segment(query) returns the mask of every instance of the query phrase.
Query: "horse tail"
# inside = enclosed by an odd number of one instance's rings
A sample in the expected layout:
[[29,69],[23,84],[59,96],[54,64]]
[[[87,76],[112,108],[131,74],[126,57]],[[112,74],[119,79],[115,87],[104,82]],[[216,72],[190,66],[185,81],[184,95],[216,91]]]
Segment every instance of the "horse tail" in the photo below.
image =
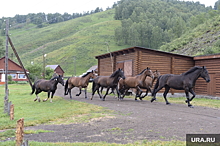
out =
[[32,89],[31,96],[35,91],[35,85],[36,84],[32,85]]
[[159,76],[153,90],[152,95],[153,97],[155,95],[155,91],[158,87],[159,85],[159,81],[161,76]]
[[68,90],[67,92],[68,86],[68,82],[69,78],[68,78],[65,84],[65,86],[64,90],[65,88],[64,95],[68,95]]

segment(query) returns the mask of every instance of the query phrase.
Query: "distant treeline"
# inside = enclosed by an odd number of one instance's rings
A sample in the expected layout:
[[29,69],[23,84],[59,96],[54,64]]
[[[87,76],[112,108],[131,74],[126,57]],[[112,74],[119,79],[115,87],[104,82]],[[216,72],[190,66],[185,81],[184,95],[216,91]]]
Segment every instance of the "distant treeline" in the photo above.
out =
[[[10,17],[9,20],[10,26],[12,27],[11,29],[23,28],[26,23],[32,23],[36,25],[40,28],[45,26],[49,24],[52,24],[61,22],[66,21],[80,17],[93,14],[96,13],[101,12],[104,10],[101,8],[97,7],[95,10],[89,11],[82,13],[74,13],[70,14],[66,13],[62,14],[58,13],[51,14],[53,13],[44,14],[46,13],[40,13],[34,14],[36,13],[30,13],[27,15],[20,15],[18,14],[13,17]],[[1,35],[4,35],[5,22],[3,21],[8,18],[6,18],[4,17],[0,19],[0,23]],[[106,10],[114,8],[117,4],[115,2],[114,5],[110,8],[106,8]]]
[[207,20],[219,14],[218,10],[218,5],[219,1],[215,2],[214,11],[212,7],[206,7],[198,2],[183,1],[175,0],[121,0],[118,5],[115,9],[115,16],[114,16],[116,20],[121,20],[122,25],[115,30],[115,34],[116,40],[118,45],[122,45],[141,46],[155,49],[159,49],[160,46],[177,38],[196,27],[198,25],[203,23]]

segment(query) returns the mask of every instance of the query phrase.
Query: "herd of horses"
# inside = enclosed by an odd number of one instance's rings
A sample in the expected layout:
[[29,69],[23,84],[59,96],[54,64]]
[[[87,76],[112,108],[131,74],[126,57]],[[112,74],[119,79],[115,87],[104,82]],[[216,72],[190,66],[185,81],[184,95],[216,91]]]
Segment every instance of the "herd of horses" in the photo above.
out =
[[[140,100],[149,94],[148,93],[149,91],[152,95],[151,103],[156,100],[156,96],[157,92],[164,88],[166,89],[163,94],[166,104],[170,104],[167,99],[167,94],[171,88],[178,90],[184,90],[186,95],[186,102],[188,105],[188,107],[194,107],[190,103],[196,95],[193,89],[195,85],[196,81],[199,77],[203,78],[206,82],[210,82],[210,79],[208,71],[205,66],[202,67],[198,66],[194,66],[187,71],[179,75],[172,74],[168,74],[160,75],[159,71],[152,72],[150,68],[146,68],[139,74],[135,76],[131,77],[125,77],[123,70],[119,68],[119,69],[115,71],[112,75],[108,76],[97,76],[94,71],[88,72],[84,75],[80,77],[71,77],[67,79],[64,86],[64,80],[60,75],[49,80],[37,80],[32,87],[32,95],[35,91],[36,97],[34,101],[38,100],[40,103],[40,99],[38,96],[39,93],[43,91],[48,93],[48,98],[42,101],[47,101],[50,97],[50,92],[52,93],[51,98],[51,103],[54,94],[57,88],[58,83],[62,84],[64,87],[64,95],[69,95],[72,100],[71,89],[78,86],[80,92],[75,96],[79,96],[83,87],[85,90],[85,98],[87,98],[87,88],[92,79],[92,94],[91,101],[96,91],[100,98],[104,101],[106,96],[107,96],[110,89],[111,89],[113,93],[116,89],[118,100],[122,100],[130,88],[135,88],[136,90],[135,101],[139,97]],[[102,89],[106,87],[106,92],[104,96],[102,94]],[[142,97],[142,89],[146,89],[146,93]],[[152,91],[152,87],[155,80],[157,80],[153,89]],[[190,99],[189,92],[193,95]]]

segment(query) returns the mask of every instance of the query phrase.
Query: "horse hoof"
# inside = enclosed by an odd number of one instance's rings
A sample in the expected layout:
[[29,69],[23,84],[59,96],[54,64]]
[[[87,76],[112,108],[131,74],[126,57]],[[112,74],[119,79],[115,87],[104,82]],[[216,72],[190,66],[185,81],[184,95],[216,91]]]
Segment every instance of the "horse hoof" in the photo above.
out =
[[152,102],[156,100],[156,98],[152,98],[151,101]]
[[170,103],[166,103],[166,105],[172,105]]
[[37,99],[34,99],[35,102]]
[[79,94],[76,94],[76,96],[79,96]]
[[189,106],[188,107],[193,108],[195,107],[191,105],[187,105]]

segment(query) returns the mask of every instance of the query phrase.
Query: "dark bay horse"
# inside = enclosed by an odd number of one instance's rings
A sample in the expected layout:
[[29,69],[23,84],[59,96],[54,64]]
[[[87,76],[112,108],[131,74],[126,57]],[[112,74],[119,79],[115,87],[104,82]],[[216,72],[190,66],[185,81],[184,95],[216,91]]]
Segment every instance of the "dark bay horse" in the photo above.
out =
[[[92,100],[95,93],[97,91],[100,97],[100,99],[103,99],[104,102],[106,96],[107,95],[110,88],[115,89],[116,89],[118,95],[118,99],[120,99],[120,93],[119,93],[117,85],[118,85],[118,82],[120,78],[125,79],[124,72],[120,68],[114,72],[111,76],[100,76],[96,77],[93,81],[92,90],[92,96],[91,100]],[[106,93],[102,98],[102,96],[100,93],[99,88],[102,87],[107,88]]]
[[52,79],[48,80],[41,79],[36,81],[32,87],[32,93],[31,93],[32,95],[35,91],[36,97],[36,99],[34,101],[38,100],[40,103],[40,97],[39,99],[38,94],[42,92],[42,91],[47,92],[48,92],[48,98],[43,100],[43,101],[47,101],[50,97],[50,92],[52,92],[50,103],[51,101],[52,103],[52,99],[55,92],[57,88],[57,84],[59,83],[63,85],[64,87],[64,82],[63,77],[59,75],[60,76],[53,77]]
[[148,76],[146,78],[144,82],[142,82],[144,83],[140,85],[141,90],[142,89],[146,89],[146,91],[145,95],[144,95],[140,98],[143,98],[148,95],[148,92],[149,90],[151,94],[152,92],[152,90],[151,89],[155,80],[158,79],[159,75],[160,77],[160,72],[157,70],[153,72],[154,77],[153,78]]
[[[166,96],[170,89],[171,88],[178,90],[185,90],[186,98],[187,98],[186,103],[188,103],[188,107],[193,107],[190,103],[196,95],[194,91],[193,92],[193,88],[195,85],[196,80],[200,77],[202,77],[206,82],[210,82],[210,79],[208,71],[204,66],[202,67],[197,66],[193,67],[186,72],[179,75],[169,74],[161,75],[158,79],[156,83],[152,94],[153,98],[151,100],[152,103],[155,99],[156,101],[156,93],[164,87],[165,87],[165,91],[163,94],[166,104],[170,104],[167,99]],[[190,100],[189,96],[189,92],[193,95]]]
[[[153,78],[153,73],[150,69],[150,68],[146,67],[148,68],[145,69],[139,74],[133,77],[126,77],[124,80],[120,79],[119,82],[119,91],[124,94],[122,96],[123,99],[125,95],[130,88],[136,88],[136,94],[135,99],[136,101],[138,96],[139,97],[141,101],[143,99],[139,96],[141,95],[142,91],[140,88],[141,85],[142,87],[147,76],[151,76],[149,77]],[[138,94],[139,92],[140,94]]]
[[71,99],[72,99],[71,90],[72,88],[77,87],[79,88],[79,93],[75,95],[78,96],[81,94],[82,87],[83,88],[85,89],[85,98],[87,98],[87,89],[89,82],[90,79],[92,78],[92,79],[96,77],[95,73],[96,72],[92,70],[91,72],[87,72],[86,74],[81,77],[72,77],[68,78],[65,84],[64,93],[64,95],[68,95],[69,92],[69,94]]

